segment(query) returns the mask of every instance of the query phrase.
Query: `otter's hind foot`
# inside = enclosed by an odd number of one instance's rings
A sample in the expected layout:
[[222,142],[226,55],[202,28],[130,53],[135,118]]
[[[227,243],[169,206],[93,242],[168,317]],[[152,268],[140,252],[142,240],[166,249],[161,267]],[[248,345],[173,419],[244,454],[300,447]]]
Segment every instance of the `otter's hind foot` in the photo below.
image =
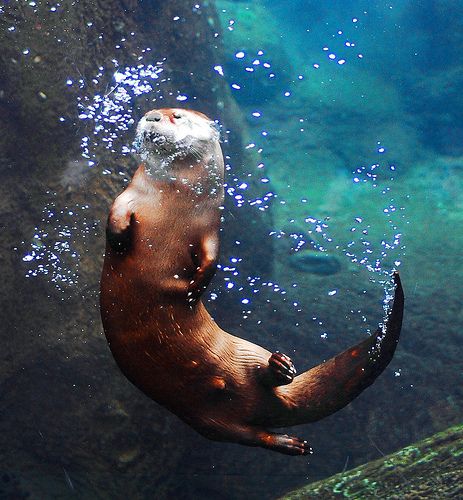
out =
[[272,385],[276,386],[281,385],[285,385],[290,384],[293,380],[296,374],[296,370],[292,361],[288,356],[284,354],[277,351],[271,355],[268,361],[269,378]]
[[313,454],[313,450],[308,442],[297,437],[271,432],[260,427],[255,427],[251,425],[238,425],[228,424],[220,427],[212,426],[208,425],[194,428],[199,432],[206,437],[213,440],[234,442],[250,446],[257,446],[287,455],[298,456]]
[[308,442],[297,437],[290,436],[285,434],[269,434],[262,439],[265,444],[262,446],[277,452],[289,455],[306,455],[313,454],[313,450]]

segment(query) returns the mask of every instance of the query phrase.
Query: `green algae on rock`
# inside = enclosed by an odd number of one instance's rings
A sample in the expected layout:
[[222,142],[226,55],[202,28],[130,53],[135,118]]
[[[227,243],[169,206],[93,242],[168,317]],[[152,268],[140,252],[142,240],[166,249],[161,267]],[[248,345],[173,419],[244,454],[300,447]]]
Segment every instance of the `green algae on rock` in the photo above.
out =
[[318,499],[328,499],[340,497],[357,499],[381,498],[386,499],[420,498],[434,499],[449,498],[460,498],[463,494],[463,425],[457,425],[383,458],[368,463],[354,469],[311,484],[298,490],[292,492],[281,498],[289,500],[317,498]]

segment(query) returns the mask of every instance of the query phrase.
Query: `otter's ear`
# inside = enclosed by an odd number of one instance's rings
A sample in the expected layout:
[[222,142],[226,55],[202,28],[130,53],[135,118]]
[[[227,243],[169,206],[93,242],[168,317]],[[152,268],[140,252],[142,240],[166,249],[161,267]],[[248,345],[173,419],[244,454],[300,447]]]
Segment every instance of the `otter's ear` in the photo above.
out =
[[219,140],[222,126],[221,125],[217,120],[213,121],[210,121],[209,124],[212,129],[213,129],[214,133],[214,138],[217,140]]

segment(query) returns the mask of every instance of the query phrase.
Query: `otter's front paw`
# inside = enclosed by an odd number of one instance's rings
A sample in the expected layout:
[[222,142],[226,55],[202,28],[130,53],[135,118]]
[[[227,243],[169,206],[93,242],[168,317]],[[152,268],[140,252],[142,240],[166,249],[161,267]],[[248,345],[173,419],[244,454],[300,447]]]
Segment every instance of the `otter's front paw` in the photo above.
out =
[[296,374],[296,370],[291,359],[286,355],[277,351],[271,355],[268,362],[269,364],[269,369],[273,377],[277,383],[277,385],[286,385],[292,382]]
[[118,252],[126,251],[130,247],[131,241],[131,222],[134,215],[128,212],[122,216],[110,213],[107,224],[106,233],[107,240],[112,249]]

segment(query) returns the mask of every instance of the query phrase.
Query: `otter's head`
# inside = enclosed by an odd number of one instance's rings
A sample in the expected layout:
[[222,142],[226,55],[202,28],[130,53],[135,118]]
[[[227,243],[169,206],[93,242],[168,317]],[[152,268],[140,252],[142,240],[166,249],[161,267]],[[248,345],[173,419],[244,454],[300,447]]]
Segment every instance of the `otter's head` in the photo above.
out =
[[216,144],[219,139],[219,133],[216,124],[205,115],[195,111],[175,108],[151,110],[138,123],[135,144],[142,158],[147,159],[152,156],[177,157],[185,157],[191,155],[198,156],[210,149],[211,143]]

